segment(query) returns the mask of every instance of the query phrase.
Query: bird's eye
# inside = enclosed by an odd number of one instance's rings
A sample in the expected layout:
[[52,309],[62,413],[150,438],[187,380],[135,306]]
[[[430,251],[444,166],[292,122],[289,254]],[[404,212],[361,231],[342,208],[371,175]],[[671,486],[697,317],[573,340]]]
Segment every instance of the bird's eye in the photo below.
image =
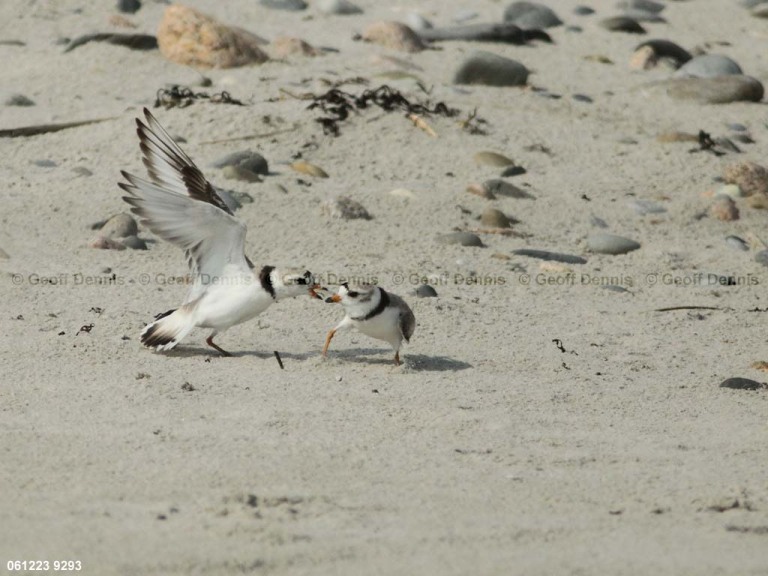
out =
[[355,298],[360,294],[356,291],[349,291],[348,294],[348,296],[352,298]]

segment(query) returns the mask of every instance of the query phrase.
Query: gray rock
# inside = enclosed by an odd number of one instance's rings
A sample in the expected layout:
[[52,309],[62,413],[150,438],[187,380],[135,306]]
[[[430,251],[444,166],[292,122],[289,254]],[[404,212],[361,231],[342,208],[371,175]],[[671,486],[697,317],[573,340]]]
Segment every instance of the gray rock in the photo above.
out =
[[521,86],[526,84],[530,71],[522,64],[514,60],[500,56],[496,54],[484,51],[473,51],[459,67],[454,76],[453,84],[479,84],[493,86]]
[[741,390],[757,390],[765,387],[765,384],[747,378],[735,377],[724,380],[720,385],[721,388],[727,388]]
[[360,202],[345,196],[339,196],[330,198],[321,203],[321,211],[325,214],[333,218],[339,218],[347,220],[359,219],[370,220],[372,217]]
[[130,215],[126,213],[120,213],[108,219],[100,229],[100,235],[106,238],[122,238],[138,234],[138,227],[134,218]]
[[592,103],[593,99],[590,97],[586,95],[582,94],[573,94],[572,97],[573,100],[579,102],[588,103]]
[[256,182],[262,182],[261,176],[249,170],[238,165],[229,165],[224,167],[222,172],[225,178],[235,180],[243,181],[251,183]]
[[411,12],[406,15],[404,19],[404,23],[413,30],[417,32],[434,28],[433,27],[433,24],[428,20],[421,15],[415,12]]
[[595,253],[615,255],[624,254],[638,249],[642,246],[635,241],[621,236],[607,233],[594,233],[587,238],[587,243],[588,249]]
[[501,179],[491,179],[484,182],[482,185],[487,191],[496,196],[500,196],[512,198],[525,199],[535,199],[533,196],[524,190],[516,186]]
[[315,0],[314,4],[320,12],[330,15],[349,15],[362,13],[363,11],[360,7],[348,0]]
[[73,168],[72,167],[73,174],[74,173],[79,176],[88,177],[92,176],[94,174],[89,169],[83,166],[77,166]]
[[307,9],[307,4],[302,0],[260,0],[260,4],[268,8],[287,11],[301,11]]
[[468,232],[454,232],[437,236],[440,243],[449,245],[454,244],[460,244],[461,246],[476,247],[484,247],[484,245],[480,238],[476,235]]
[[736,132],[747,132],[748,130],[747,126],[743,124],[739,123],[728,123],[727,126],[729,130]]
[[659,13],[665,9],[665,5],[651,0],[622,0],[617,3],[617,8],[624,10],[631,10],[635,9],[655,13]]
[[512,254],[534,258],[547,261],[552,261],[570,264],[586,264],[588,259],[578,256],[535,249],[515,249]]
[[57,167],[57,163],[55,161],[47,159],[42,159],[40,160],[36,160],[32,161],[32,164],[39,167],[46,168],[52,168]]
[[629,201],[629,206],[639,214],[641,215],[654,214],[658,214],[667,212],[666,208],[655,202],[649,200],[637,199]]
[[241,202],[235,197],[235,193],[233,191],[222,189],[217,187],[215,191],[229,209],[233,213],[242,207]]
[[216,168],[223,168],[227,166],[236,166],[257,174],[266,175],[269,173],[268,161],[260,154],[251,150],[244,150],[229,154],[212,163],[212,166]]
[[754,260],[759,263],[763,265],[768,267],[768,250],[762,250],[755,254]]
[[435,289],[431,285],[427,284],[421,284],[415,291],[416,297],[424,298],[437,297],[438,295]]
[[620,32],[640,34],[645,34],[646,30],[635,19],[625,16],[616,16],[601,20],[599,24],[602,27],[613,32]]
[[764,87],[758,80],[749,76],[737,75],[730,75],[711,78],[674,78],[663,82],[659,84],[666,89],[666,93],[673,98],[683,100],[689,100],[709,104],[720,104],[741,101],[748,101],[757,102],[763,99]]
[[576,15],[582,16],[586,16],[591,15],[595,13],[594,9],[588,6],[581,5],[575,7],[573,11]]
[[526,173],[525,167],[513,165],[502,170],[500,174],[501,178],[508,177],[517,176]]
[[510,228],[512,221],[501,211],[494,208],[486,208],[481,215],[481,223],[485,226],[492,228]]
[[135,235],[124,237],[121,241],[126,247],[137,250],[148,250],[147,246],[144,240]]
[[607,222],[603,219],[593,215],[590,218],[590,224],[595,227],[605,229],[609,228]]
[[15,93],[8,96],[4,102],[5,106],[10,106],[27,107],[34,106],[35,102],[24,95],[19,93]]
[[704,78],[709,78],[730,75],[739,75],[743,74],[742,70],[736,62],[727,56],[716,54],[704,54],[693,58],[682,66],[674,73],[674,77],[681,78],[691,77]]
[[660,40],[656,39],[641,43],[635,48],[635,52],[647,46],[651,48],[657,59],[664,59],[670,61],[675,68],[679,68],[694,57],[689,52],[675,43],[668,40]]
[[135,13],[141,8],[141,4],[140,0],[117,0],[117,11],[125,13]]
[[558,26],[562,24],[562,22],[553,10],[545,5],[534,2],[523,1],[519,1],[511,4],[504,10],[503,21],[507,22],[511,22],[524,29],[541,29]]

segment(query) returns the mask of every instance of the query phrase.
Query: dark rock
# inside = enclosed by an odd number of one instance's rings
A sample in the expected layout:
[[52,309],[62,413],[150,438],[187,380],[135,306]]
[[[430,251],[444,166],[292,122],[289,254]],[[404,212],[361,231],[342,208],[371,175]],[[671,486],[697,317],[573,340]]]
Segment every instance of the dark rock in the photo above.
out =
[[579,256],[534,249],[517,249],[512,252],[517,255],[525,256],[542,260],[559,262],[569,264],[587,264],[587,259]]
[[460,66],[453,79],[454,84],[480,84],[492,86],[521,86],[526,84],[529,72],[525,66],[517,61],[484,51],[476,51],[471,53]]
[[506,22],[511,22],[525,29],[541,29],[559,26],[562,22],[553,10],[545,5],[534,2],[524,1],[517,1],[508,6],[504,11],[503,20]]
[[5,100],[4,104],[8,106],[29,107],[35,105],[35,102],[30,99],[22,94],[12,94]]
[[747,378],[735,377],[724,380],[720,385],[721,388],[727,388],[739,390],[757,390],[765,387],[765,384]]
[[125,13],[135,13],[141,8],[141,4],[140,0],[117,0],[117,11]]
[[438,295],[435,289],[431,285],[427,284],[422,284],[417,288],[415,292],[416,296],[422,298],[437,297]]
[[645,34],[646,30],[634,19],[626,16],[615,16],[617,17],[606,18],[600,22],[600,26],[612,32],[620,32],[640,34]]

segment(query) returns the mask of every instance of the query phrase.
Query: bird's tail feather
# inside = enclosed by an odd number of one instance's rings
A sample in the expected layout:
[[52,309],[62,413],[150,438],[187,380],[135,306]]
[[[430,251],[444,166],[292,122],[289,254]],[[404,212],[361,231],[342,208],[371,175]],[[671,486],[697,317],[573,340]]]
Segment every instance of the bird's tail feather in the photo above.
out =
[[185,305],[180,308],[168,311],[157,315],[154,322],[147,325],[141,333],[141,341],[144,346],[160,351],[172,350],[194,327],[194,323],[192,315]]

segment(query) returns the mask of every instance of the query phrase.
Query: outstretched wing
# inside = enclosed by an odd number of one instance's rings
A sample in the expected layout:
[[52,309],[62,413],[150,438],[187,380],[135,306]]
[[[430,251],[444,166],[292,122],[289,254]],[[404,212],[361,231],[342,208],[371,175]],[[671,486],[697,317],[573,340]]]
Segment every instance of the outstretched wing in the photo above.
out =
[[138,133],[144,161],[150,181],[125,172],[121,172],[126,181],[118,184],[128,195],[122,198],[132,206],[131,211],[141,218],[141,222],[154,233],[184,250],[195,281],[187,301],[197,297],[204,287],[205,280],[230,274],[249,273],[252,267],[244,254],[245,225],[235,217],[203,174],[167,133],[146,108],[147,125],[137,119]]

